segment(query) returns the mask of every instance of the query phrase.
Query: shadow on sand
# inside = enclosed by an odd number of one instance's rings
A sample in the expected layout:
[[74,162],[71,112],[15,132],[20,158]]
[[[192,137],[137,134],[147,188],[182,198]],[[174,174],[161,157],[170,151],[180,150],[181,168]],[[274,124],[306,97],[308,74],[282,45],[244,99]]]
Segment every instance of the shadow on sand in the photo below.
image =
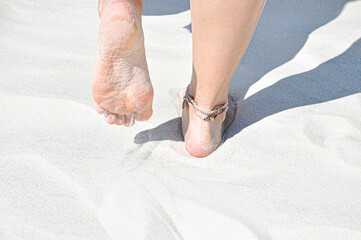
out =
[[159,15],[166,15],[177,14],[186,11],[190,9],[190,4],[189,0],[179,0],[175,1],[171,0],[144,0],[143,3],[143,15],[148,15],[152,16]]
[[[288,109],[325,102],[361,92],[361,40],[356,41],[349,49],[342,54],[322,64],[313,70],[285,78],[245,99],[246,94],[249,88],[267,73],[289,61],[297,54],[304,45],[310,33],[336,18],[340,13],[348,1],[324,0],[316,1],[308,0],[304,1],[298,0],[291,1],[274,0],[267,3],[252,40],[242,61],[236,71],[232,83],[230,93],[237,101],[238,109],[236,117],[231,129],[227,134],[227,138],[234,136],[243,129],[261,120],[266,117]],[[162,124],[155,128],[138,133],[135,137],[134,142],[140,144],[150,141],[160,141],[164,140],[183,141],[181,130],[181,118],[176,118]],[[144,9],[146,15],[157,15],[178,13],[190,9],[186,1],[179,1],[176,5],[169,4],[174,1],[163,0],[166,7],[162,8],[156,0],[148,1]]]

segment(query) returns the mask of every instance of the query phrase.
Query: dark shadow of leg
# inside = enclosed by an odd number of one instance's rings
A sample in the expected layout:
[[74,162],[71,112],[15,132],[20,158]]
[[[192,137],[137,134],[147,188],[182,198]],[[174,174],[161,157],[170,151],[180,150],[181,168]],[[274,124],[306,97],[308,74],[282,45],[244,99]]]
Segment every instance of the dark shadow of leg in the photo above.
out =
[[186,11],[190,9],[190,5],[189,0],[175,0],[177,1],[171,0],[144,0],[143,3],[143,15],[166,15],[175,14]]
[[285,110],[308,105],[321,103],[356,94],[361,92],[361,39],[353,44],[346,52],[322,64],[314,70],[288,77],[283,79],[271,86],[266,88],[244,100],[238,102],[238,112],[231,131],[227,136],[232,137],[243,129],[269,116]]
[[183,135],[182,133],[181,118],[179,117],[174,119],[173,119],[164,123],[160,125],[155,128],[143,131],[137,134],[134,139],[134,143],[138,144],[142,144],[147,142],[158,141],[168,140],[175,141],[184,141]]

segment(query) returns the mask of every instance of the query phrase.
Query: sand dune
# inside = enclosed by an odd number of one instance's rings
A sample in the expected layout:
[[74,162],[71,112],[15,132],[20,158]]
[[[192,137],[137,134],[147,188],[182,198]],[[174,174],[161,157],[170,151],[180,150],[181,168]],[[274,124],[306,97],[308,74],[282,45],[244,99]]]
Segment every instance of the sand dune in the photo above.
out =
[[238,109],[235,121],[226,134],[226,141],[214,154],[204,159],[191,158],[178,153],[182,146],[182,135],[179,128],[180,121],[168,91],[187,85],[191,74],[191,33],[189,3],[185,1],[155,0],[145,1],[144,24],[148,62],[155,91],[154,114],[150,121],[139,123],[129,129],[105,124],[103,117],[95,113],[90,95],[90,83],[97,42],[97,27],[99,22],[96,1],[35,1],[2,0],[0,6],[0,239],[9,240],[153,239],[218,240],[244,239],[253,240],[361,240],[361,14],[361,1],[312,0],[268,1],[251,43],[233,79],[231,93],[237,101]]

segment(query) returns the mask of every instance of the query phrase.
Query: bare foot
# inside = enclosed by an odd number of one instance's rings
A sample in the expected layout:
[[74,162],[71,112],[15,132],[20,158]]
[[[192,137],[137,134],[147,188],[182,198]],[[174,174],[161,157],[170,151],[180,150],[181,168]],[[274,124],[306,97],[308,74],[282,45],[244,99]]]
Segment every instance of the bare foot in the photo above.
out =
[[99,42],[92,82],[92,95],[96,104],[96,109],[99,114],[103,114],[106,109],[107,113],[106,121],[110,124],[130,126],[133,124],[132,120],[144,121],[150,118],[152,113],[153,88],[150,79],[145,55],[144,38],[141,22],[140,15],[132,5],[125,0],[120,1],[111,1],[101,12],[101,18],[99,30]]
[[[212,153],[219,147],[222,142],[222,137],[224,133],[234,120],[237,107],[236,103],[233,98],[229,98],[229,108],[226,114],[223,114],[217,117],[214,121],[208,122],[203,121],[187,103],[182,113],[182,129],[184,137],[186,151],[192,156],[200,158],[208,156]],[[186,88],[180,91],[178,97],[182,100],[186,90]]]

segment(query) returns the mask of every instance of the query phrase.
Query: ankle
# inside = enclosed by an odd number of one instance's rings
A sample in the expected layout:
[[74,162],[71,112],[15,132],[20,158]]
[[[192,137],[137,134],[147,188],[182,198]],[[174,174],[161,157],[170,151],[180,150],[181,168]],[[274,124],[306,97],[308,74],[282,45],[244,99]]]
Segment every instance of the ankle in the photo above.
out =
[[229,107],[228,105],[228,101],[227,101],[222,104],[220,104],[216,105],[216,108],[212,107],[210,107],[206,109],[200,106],[195,100],[191,92],[190,93],[190,88],[189,86],[186,90],[183,101],[183,109],[186,105],[185,104],[190,107],[193,111],[191,111],[191,114],[194,115],[193,113],[194,113],[201,119],[206,122],[212,122],[218,119],[217,123],[223,117],[223,121],[224,119],[225,114]]
[[202,89],[198,88],[193,84],[191,82],[189,89],[194,99],[194,100],[198,105],[200,107],[206,110],[212,110],[216,107],[227,102],[228,98],[228,92],[224,91],[220,91],[217,89],[214,90],[210,89]]

